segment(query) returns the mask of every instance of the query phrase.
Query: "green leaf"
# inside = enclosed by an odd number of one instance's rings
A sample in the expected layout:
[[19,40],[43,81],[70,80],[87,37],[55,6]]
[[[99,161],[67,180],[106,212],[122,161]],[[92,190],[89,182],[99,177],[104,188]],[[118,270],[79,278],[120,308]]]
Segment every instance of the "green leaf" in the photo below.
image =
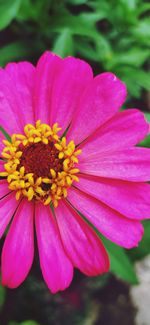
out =
[[[150,149],[150,134],[148,134],[148,135],[139,145],[143,147],[149,147]],[[150,113],[144,113],[146,121],[147,120],[150,124]]]
[[105,238],[103,236],[102,240],[108,252],[110,259],[111,266],[111,270],[115,275],[128,282],[132,284],[137,284],[138,282],[137,277],[132,264],[124,249],[111,242]]
[[6,293],[6,289],[2,286],[0,284],[0,307],[2,307],[5,301]]
[[149,91],[150,89],[150,74],[147,72],[143,70],[137,70],[135,71],[134,72],[134,76],[136,83],[140,85],[142,87]]
[[126,253],[125,249],[115,244],[107,239],[103,236],[101,234],[86,218],[86,217],[77,210],[77,211],[82,218],[92,227],[104,244],[105,247],[108,253],[110,260],[110,271],[116,275],[118,277],[132,284],[138,284],[138,280],[133,266],[127,254]]
[[104,36],[99,33],[98,37],[96,37],[93,41],[94,44],[92,44],[82,37],[75,45],[76,50],[84,57],[89,60],[100,63],[102,64],[105,70],[107,70],[107,62],[111,60],[112,54],[112,50],[110,44]]
[[134,36],[139,42],[139,43],[147,45],[147,46],[150,45],[150,18],[147,17],[145,18],[140,21],[139,22],[136,27],[133,28],[131,32],[132,32]]
[[142,89],[143,88],[147,90],[150,90],[150,74],[147,72],[141,69],[136,69],[135,67],[123,66],[119,66],[121,67],[116,67],[115,70],[116,74],[126,83],[128,88],[129,88],[129,92],[132,96],[139,97]]
[[145,147],[150,148],[150,133],[139,145],[143,147]]
[[91,0],[90,2],[89,0],[89,3],[92,9],[99,14],[99,19],[109,18],[111,8],[111,4],[107,2],[105,1],[107,0],[101,1],[103,0],[99,1],[95,1]]
[[144,114],[147,121],[150,123],[150,113],[145,112]]
[[98,60],[98,54],[95,49],[95,47],[91,45],[88,41],[83,38],[74,44],[75,46],[76,51],[82,56],[88,60],[93,60],[91,61],[97,62]]
[[4,128],[0,126],[0,132],[2,132],[5,137],[8,141],[11,141],[11,137],[9,135],[4,129]]
[[56,39],[56,40],[53,47],[53,52],[61,56],[62,57],[68,56],[69,55],[73,55],[73,45],[72,36],[69,29],[67,29],[67,28],[63,30]]
[[118,77],[123,81],[124,81],[127,86],[128,92],[129,95],[135,97],[135,98],[139,98],[141,93],[141,87],[134,81],[132,76],[129,70],[129,74],[128,71],[128,67],[126,70],[123,66],[121,67],[116,67],[113,69],[113,73],[114,71]]
[[109,68],[111,69],[117,65],[130,65],[134,67],[139,67],[143,65],[145,61],[149,59],[150,55],[150,50],[147,49],[143,50],[142,48],[138,48],[134,47],[135,48],[128,49],[127,51],[118,53],[114,53],[113,57],[112,57],[110,62],[109,64]]
[[87,0],[69,0],[69,4],[70,3],[74,5],[80,5],[85,4],[89,1]]
[[[51,2],[54,0],[35,0],[37,1],[29,0],[22,0],[20,8],[16,18],[19,21],[27,21],[25,20],[37,21],[39,24],[44,23],[45,23],[45,18],[47,21],[47,16],[49,20],[49,11],[51,6]],[[42,20],[41,17],[41,12],[42,14]]]
[[141,242],[140,243],[138,247],[133,249],[129,251],[128,250],[128,254],[133,261],[138,260],[143,258],[148,254],[150,254],[150,220],[147,220],[143,222],[144,228],[144,235]]
[[30,320],[26,321],[25,321],[20,324],[21,325],[38,325],[38,323],[34,321]]
[[61,14],[53,15],[51,18],[49,26],[46,31],[47,35],[49,35],[49,32],[57,32],[61,33],[63,28],[70,30],[71,35],[78,35],[90,37],[93,39],[98,37],[100,35],[99,34],[96,29],[95,24],[99,16],[98,14],[94,13],[83,13],[79,15],[75,16],[64,10]]
[[137,4],[137,0],[122,0],[117,2],[120,2],[120,4],[125,5],[128,10],[131,11],[129,10],[134,11],[136,8]]
[[142,3],[140,4],[142,5],[138,6],[137,11],[138,15],[140,15],[144,13],[145,13],[145,12],[150,10],[150,3]]
[[0,66],[3,66],[8,62],[22,60],[28,57],[32,56],[32,55],[36,50],[37,45],[38,47],[38,43],[35,44],[30,42],[25,42],[20,41],[16,42],[10,43],[0,48]]
[[37,3],[34,3],[34,4],[29,0],[23,0],[22,2],[16,18],[19,20],[24,20],[31,19],[33,21],[37,19],[38,12],[37,7]]
[[0,0],[0,30],[1,30],[8,26],[10,23],[15,17],[16,16],[20,6],[21,2],[21,0]]
[[13,321],[9,322],[9,324],[7,325],[38,325],[40,324],[35,321],[31,320],[26,320],[28,321],[24,321],[20,323],[18,323]]

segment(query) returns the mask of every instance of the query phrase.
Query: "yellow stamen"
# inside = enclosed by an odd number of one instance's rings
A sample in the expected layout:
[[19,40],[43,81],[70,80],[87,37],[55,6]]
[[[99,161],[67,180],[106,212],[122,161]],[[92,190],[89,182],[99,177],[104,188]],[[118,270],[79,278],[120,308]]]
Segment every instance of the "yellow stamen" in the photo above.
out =
[[49,196],[44,203],[44,205],[48,205],[51,201],[51,196]]
[[[24,128],[24,134],[13,134],[10,141],[6,140],[2,140],[5,146],[2,153],[2,156],[6,161],[4,165],[4,171],[0,173],[0,177],[7,177],[8,185],[9,189],[16,191],[16,200],[19,200],[23,195],[30,201],[33,199],[42,201],[45,206],[52,202],[55,208],[58,206],[59,200],[63,197],[67,198],[67,191],[74,181],[78,182],[79,180],[76,174],[78,174],[80,170],[73,165],[79,162],[77,156],[82,153],[80,149],[76,150],[75,144],[72,139],[68,144],[65,137],[61,139],[57,133],[61,130],[56,122],[52,127],[38,120],[35,125],[27,124]],[[47,145],[50,143],[57,149],[58,153],[56,158],[60,160],[59,167],[62,163],[62,169],[58,170],[54,168],[50,168],[49,175],[41,177],[35,177],[34,172],[27,173],[26,168],[22,163],[23,147],[30,147],[32,143],[37,145],[41,142]],[[56,165],[57,167],[57,160]]]
[[52,178],[55,178],[56,177],[56,173],[54,169],[50,169],[50,171]]
[[50,184],[51,182],[51,180],[47,178],[43,178],[42,181],[46,184]]

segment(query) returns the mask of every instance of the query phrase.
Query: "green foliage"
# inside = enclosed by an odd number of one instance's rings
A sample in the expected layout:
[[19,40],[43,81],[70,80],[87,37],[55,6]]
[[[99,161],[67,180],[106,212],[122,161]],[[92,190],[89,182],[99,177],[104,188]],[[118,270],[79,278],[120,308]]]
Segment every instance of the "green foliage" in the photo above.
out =
[[[149,147],[150,149],[150,133],[140,144],[140,146],[147,147]],[[150,122],[150,113],[145,113],[145,118],[148,122],[149,124]]]
[[150,253],[150,220],[147,220],[143,222],[144,228],[144,235],[142,240],[137,248],[133,249],[132,250],[128,252],[128,254],[133,261],[135,261],[143,258],[148,254]]
[[128,256],[127,255],[125,250],[121,247],[120,247],[109,241],[105,238],[103,238],[103,242],[108,252],[110,259],[110,270],[118,277],[132,284],[137,284],[138,282],[134,268]]
[[127,250],[115,244],[104,237],[101,234],[85,217],[86,216],[82,215],[78,210],[78,212],[81,216],[95,231],[102,241],[108,253],[110,260],[110,271],[114,274],[121,279],[126,281],[130,283],[131,284],[137,284],[138,282],[138,280],[135,272],[134,267],[131,260],[127,253]]
[[12,321],[11,323],[10,321],[8,325],[38,325],[40,324],[32,320],[28,320],[20,323],[14,322]]
[[147,1],[139,0],[113,0],[109,1],[103,0],[66,0],[62,1],[48,0],[13,0],[0,0],[0,30],[6,27],[11,30],[13,42],[6,42],[0,51],[0,64],[4,65],[7,61],[27,59],[35,60],[45,49],[50,49],[62,56],[71,55],[82,57],[90,61],[95,67],[96,72],[105,71],[111,71],[117,74],[120,78],[126,82],[131,97],[140,97],[142,89],[150,90],[150,76],[147,72],[150,54],[150,22],[149,15],[150,5]]
[[7,63],[13,61],[17,61],[27,59],[34,55],[36,49],[37,49],[41,46],[39,45],[41,44],[28,41],[24,41],[24,42],[20,40],[21,41],[16,41],[9,44],[7,44],[0,49],[0,65],[3,66]]
[[11,22],[16,16],[19,9],[20,3],[21,5],[21,0],[4,0],[0,0],[0,30],[1,30],[8,26]]
[[67,28],[65,29],[63,29],[59,36],[54,43],[53,50],[52,48],[53,52],[54,52],[62,57],[63,57],[74,54],[73,53],[73,43],[72,36],[69,29]]
[[2,286],[0,284],[0,309],[1,309],[5,302],[6,293],[6,289]]
[[145,117],[148,122],[150,123],[150,113],[145,113]]
[[0,132],[3,133],[3,134],[8,141],[12,140],[11,139],[7,132],[4,130],[5,129],[0,126]]

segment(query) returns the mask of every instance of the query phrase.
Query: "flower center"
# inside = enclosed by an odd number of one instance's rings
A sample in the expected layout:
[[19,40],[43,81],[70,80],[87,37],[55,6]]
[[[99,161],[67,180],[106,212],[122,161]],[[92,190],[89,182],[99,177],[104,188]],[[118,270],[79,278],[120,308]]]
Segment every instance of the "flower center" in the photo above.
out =
[[20,161],[20,167],[24,165],[26,173],[34,173],[34,177],[35,181],[38,177],[51,177],[50,170],[50,169],[54,169],[57,173],[62,171],[63,169],[63,160],[58,158],[59,152],[55,147],[54,143],[50,141],[47,145],[42,142],[38,142],[40,143],[33,143],[29,145],[24,147],[24,146],[21,147],[22,151],[22,155]]
[[77,174],[80,170],[74,166],[79,162],[77,157],[81,152],[81,150],[76,150],[74,141],[70,141],[67,145],[65,136],[61,139],[57,134],[60,129],[57,124],[54,124],[52,128],[48,124],[43,124],[39,121],[37,121],[35,126],[28,124],[24,127],[24,134],[13,134],[10,142],[6,140],[3,140],[5,147],[3,150],[2,155],[5,160],[5,164],[4,165],[5,171],[0,173],[0,176],[6,177],[9,184],[9,189],[16,191],[16,199],[18,200],[24,195],[29,201],[33,200],[40,200],[46,205],[52,202],[56,208],[60,199],[67,196],[67,189],[72,185],[73,181],[79,181]]

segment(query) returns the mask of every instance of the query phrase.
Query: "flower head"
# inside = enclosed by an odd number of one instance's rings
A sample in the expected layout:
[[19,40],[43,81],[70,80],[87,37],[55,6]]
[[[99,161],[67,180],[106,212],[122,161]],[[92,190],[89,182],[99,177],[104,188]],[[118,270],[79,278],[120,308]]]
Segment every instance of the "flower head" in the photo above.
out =
[[150,194],[149,185],[145,183],[150,179],[150,153],[148,149],[135,147],[135,145],[145,137],[148,132],[148,126],[141,112],[135,109],[119,112],[126,96],[126,87],[113,73],[103,73],[94,78],[90,66],[84,61],[70,57],[62,59],[52,53],[46,52],[41,57],[36,67],[27,62],[13,63],[8,64],[5,69],[0,69],[0,126],[10,135],[8,140],[1,131],[0,140],[0,212],[0,237],[12,219],[2,252],[2,283],[12,288],[16,287],[21,284],[26,277],[32,265],[34,253],[34,224],[35,222],[41,269],[45,280],[49,288],[53,292],[65,289],[70,284],[73,274],[73,267],[77,268],[88,276],[101,274],[109,270],[109,259],[106,251],[100,239],[92,228],[92,224],[99,232],[117,244],[127,248],[136,247],[143,234],[141,220],[150,216]]

